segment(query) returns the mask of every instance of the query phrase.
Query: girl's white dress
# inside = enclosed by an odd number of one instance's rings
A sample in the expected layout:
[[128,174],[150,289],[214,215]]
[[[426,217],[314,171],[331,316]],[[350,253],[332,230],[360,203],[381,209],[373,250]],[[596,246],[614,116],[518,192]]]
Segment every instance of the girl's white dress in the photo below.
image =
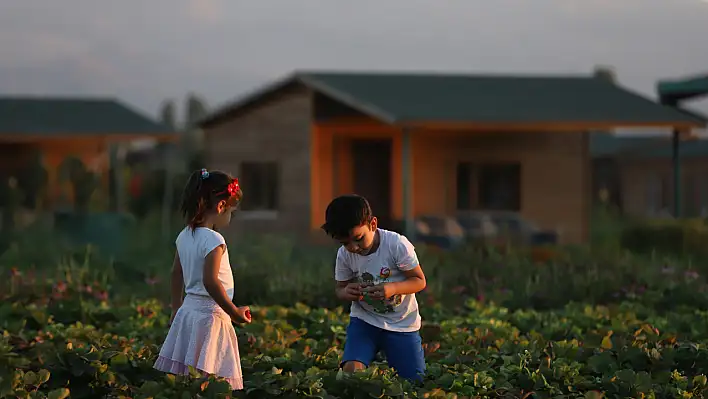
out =
[[216,231],[206,228],[198,228],[193,231],[186,227],[179,235],[176,242],[184,277],[186,296],[181,307],[177,312],[154,366],[158,370],[175,374],[188,374],[190,365],[205,374],[212,374],[227,379],[234,390],[243,389],[243,380],[237,338],[229,316],[208,294],[202,282],[202,274],[206,255],[219,245],[224,245],[225,251],[221,261],[219,278],[228,296],[233,298],[234,286],[233,277],[223,236]]

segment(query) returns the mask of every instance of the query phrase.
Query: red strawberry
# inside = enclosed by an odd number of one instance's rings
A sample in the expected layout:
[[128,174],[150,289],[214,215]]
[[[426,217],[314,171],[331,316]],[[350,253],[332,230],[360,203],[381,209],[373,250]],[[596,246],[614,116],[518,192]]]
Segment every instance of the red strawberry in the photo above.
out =
[[246,310],[245,315],[247,318],[247,319],[251,320],[252,318],[251,312],[250,309],[248,310]]

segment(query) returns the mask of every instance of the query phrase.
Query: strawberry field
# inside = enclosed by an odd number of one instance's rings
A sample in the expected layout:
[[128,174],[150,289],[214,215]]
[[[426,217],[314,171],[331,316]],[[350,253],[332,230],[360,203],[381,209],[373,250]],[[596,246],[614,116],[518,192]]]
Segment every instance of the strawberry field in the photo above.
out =
[[704,271],[692,261],[566,250],[543,255],[483,253],[470,250],[443,253],[420,250],[429,283],[427,290],[418,296],[425,324],[422,332],[428,369],[425,381],[417,386],[398,380],[382,360],[364,372],[347,376],[338,370],[348,314],[333,298],[331,252],[298,251],[298,247],[270,237],[267,243],[249,242],[231,252],[238,291],[234,302],[252,305],[254,324],[238,328],[246,390],[232,394],[223,380],[165,375],[151,368],[167,330],[168,271],[172,254],[168,244],[162,253],[136,245],[131,253],[113,260],[89,250],[75,251],[60,247],[45,251],[27,250],[20,241],[0,256],[0,397],[39,398],[93,398],[100,397],[153,398],[235,397],[330,398],[591,398],[610,397],[701,398],[708,394],[708,289]]

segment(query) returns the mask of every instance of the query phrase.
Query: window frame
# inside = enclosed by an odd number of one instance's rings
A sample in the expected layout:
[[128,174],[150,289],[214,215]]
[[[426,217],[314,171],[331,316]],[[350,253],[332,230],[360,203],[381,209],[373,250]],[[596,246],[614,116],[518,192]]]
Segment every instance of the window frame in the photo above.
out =
[[[244,194],[244,198],[239,207],[241,216],[246,219],[271,219],[276,217],[281,205],[280,195],[281,191],[281,167],[279,162],[273,161],[242,161],[239,165],[239,170],[240,174],[239,179],[243,186]],[[257,202],[252,204],[249,202],[249,198],[257,198]],[[249,192],[256,193],[256,196],[249,195]]]

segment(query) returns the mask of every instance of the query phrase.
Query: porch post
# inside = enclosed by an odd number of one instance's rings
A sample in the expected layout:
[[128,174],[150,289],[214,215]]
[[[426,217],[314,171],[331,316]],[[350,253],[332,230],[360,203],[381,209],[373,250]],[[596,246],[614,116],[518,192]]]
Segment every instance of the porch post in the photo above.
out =
[[118,144],[104,141],[103,146],[107,149],[109,154],[108,177],[109,205],[109,210],[114,212],[116,211],[120,211],[120,206],[121,200],[120,196],[122,191],[121,183],[123,182],[118,171],[119,167],[118,154]]
[[[677,219],[681,217],[681,170],[680,147],[680,130],[675,127],[672,131],[672,159],[673,169],[673,216]],[[676,108],[678,105],[678,100],[676,97],[667,95],[660,91],[660,104]]]
[[676,129],[673,129],[672,136],[672,150],[673,172],[673,178],[674,184],[673,197],[674,205],[673,213],[674,217],[678,219],[682,216],[682,190],[681,171],[680,148],[680,130]]
[[415,233],[413,217],[413,208],[412,203],[413,199],[412,182],[412,146],[411,133],[409,129],[403,127],[402,132],[402,177],[404,232],[407,237],[413,241]]

